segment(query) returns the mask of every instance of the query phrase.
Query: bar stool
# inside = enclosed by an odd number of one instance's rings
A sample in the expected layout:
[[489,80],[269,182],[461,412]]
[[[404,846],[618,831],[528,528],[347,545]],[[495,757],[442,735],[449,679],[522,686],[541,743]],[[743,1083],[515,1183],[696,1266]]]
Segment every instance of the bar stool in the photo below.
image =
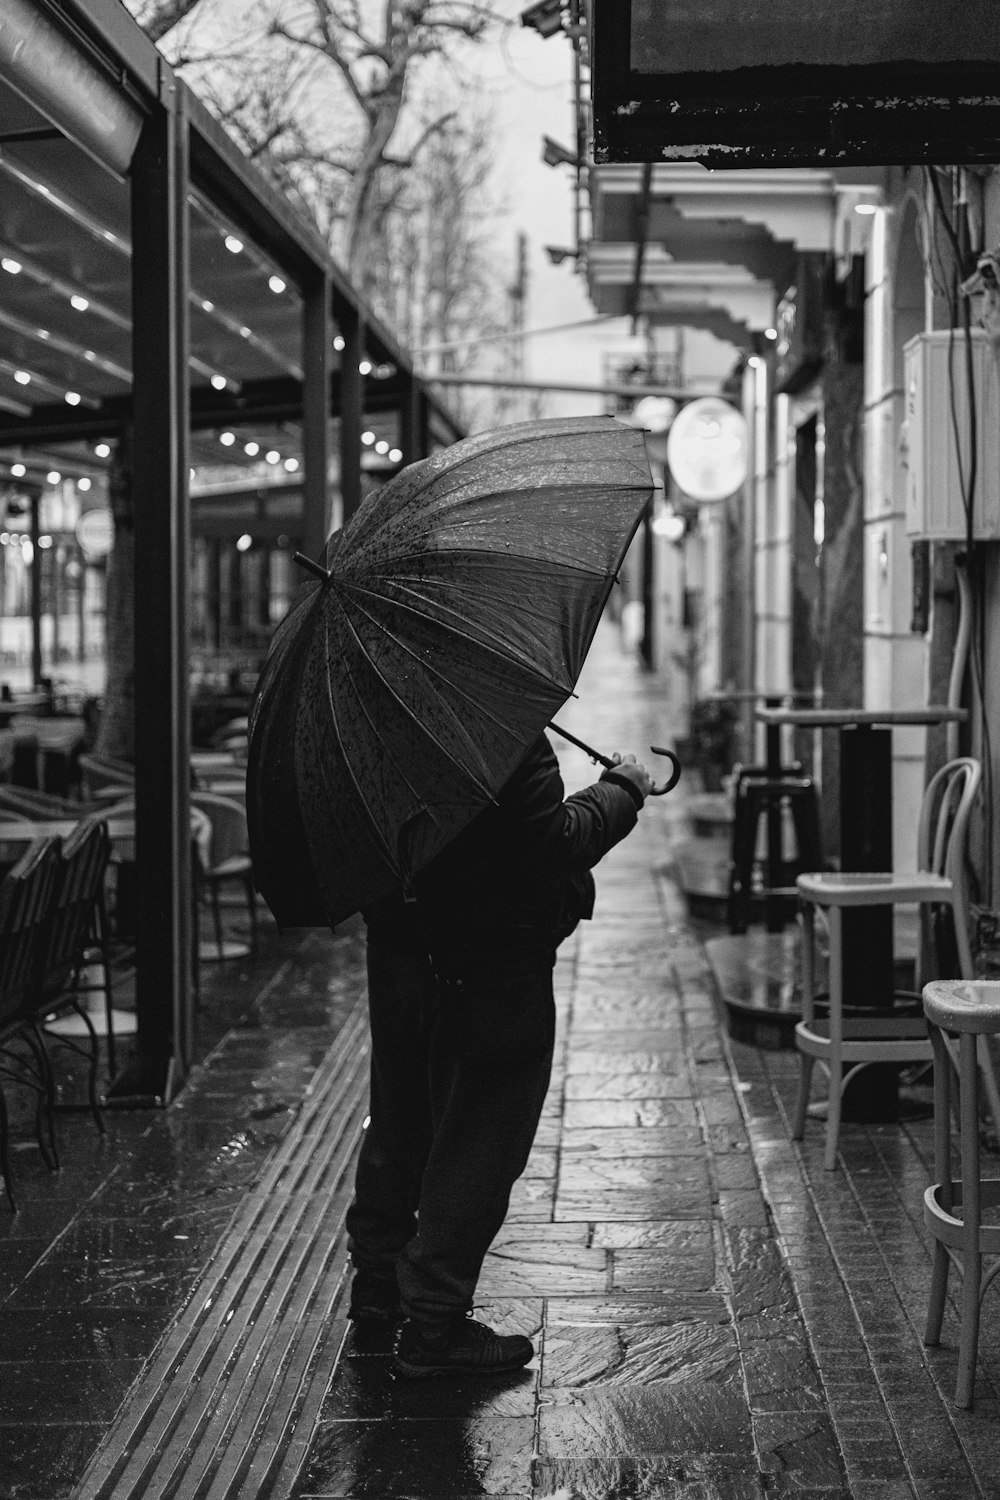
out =
[[[960,1339],[955,1406],[968,1409],[972,1404],[982,1298],[1000,1267],[1000,1259],[983,1274],[983,1254],[1000,1254],[1000,1225],[982,1224],[983,1210],[1000,1206],[1000,1177],[982,1179],[979,1149],[979,1075],[985,1038],[1000,1031],[1000,981],[932,981],[923,988],[923,1007],[934,1052],[934,1099],[935,1181],[924,1193],[924,1221],[935,1242],[933,1268],[924,1343],[930,1346],[939,1344],[952,1250],[960,1250],[962,1285]],[[953,1181],[951,1154],[951,1077],[953,1066],[949,1037],[958,1034],[960,1182]]]
[[[734,811],[728,895],[728,920],[731,933],[744,933],[749,926],[761,822],[767,833],[764,894],[765,899],[795,901],[797,875],[822,867],[818,790],[811,778],[784,772],[776,776],[754,767],[737,773],[734,789]],[[781,846],[784,807],[790,810],[796,846],[794,859],[785,860]]]

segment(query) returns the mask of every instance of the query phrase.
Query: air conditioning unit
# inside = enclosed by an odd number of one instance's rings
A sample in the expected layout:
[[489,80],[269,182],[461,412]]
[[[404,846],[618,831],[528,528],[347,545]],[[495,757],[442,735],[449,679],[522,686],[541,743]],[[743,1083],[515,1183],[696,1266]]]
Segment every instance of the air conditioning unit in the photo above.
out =
[[[966,336],[962,330],[941,330],[916,336],[904,347],[905,417],[901,439],[906,470],[906,529],[911,536],[922,539],[960,541],[968,535],[965,499],[971,475],[970,408]],[[976,468],[973,510],[973,535],[976,540],[1000,540],[1000,349],[982,329],[971,332],[972,381],[976,418]]]

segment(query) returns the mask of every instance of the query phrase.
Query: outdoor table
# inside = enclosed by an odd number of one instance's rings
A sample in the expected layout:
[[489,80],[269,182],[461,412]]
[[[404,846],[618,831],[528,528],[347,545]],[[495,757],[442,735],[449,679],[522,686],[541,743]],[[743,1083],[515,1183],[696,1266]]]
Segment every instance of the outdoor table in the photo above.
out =
[[[968,711],[940,704],[922,708],[900,709],[824,708],[763,708],[756,711],[757,718],[771,729],[787,724],[816,729],[838,728],[840,741],[839,814],[841,869],[846,872],[890,871],[893,867],[891,735],[893,728],[965,721]],[[844,991],[853,1007],[883,1010],[895,987],[892,908],[872,908],[843,912],[843,961]],[[896,1118],[896,1068],[879,1067],[863,1118]],[[891,1114],[873,1113],[884,1095],[892,1093],[883,1105]],[[844,1117],[860,1118],[857,1112]],[[845,1094],[845,1111],[850,1096]]]

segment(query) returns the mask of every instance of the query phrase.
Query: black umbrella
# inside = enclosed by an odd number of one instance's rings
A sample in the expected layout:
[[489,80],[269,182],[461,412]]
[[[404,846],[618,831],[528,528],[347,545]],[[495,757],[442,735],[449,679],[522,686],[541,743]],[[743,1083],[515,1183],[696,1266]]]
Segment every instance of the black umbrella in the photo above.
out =
[[309,563],[320,579],[277,628],[250,715],[247,812],[257,883],[280,925],[335,924],[410,879],[494,797],[553,713],[570,698],[619,567],[653,490],[642,433],[610,418],[572,418],[523,423],[469,438],[405,469],[367,501],[327,545],[325,564]]

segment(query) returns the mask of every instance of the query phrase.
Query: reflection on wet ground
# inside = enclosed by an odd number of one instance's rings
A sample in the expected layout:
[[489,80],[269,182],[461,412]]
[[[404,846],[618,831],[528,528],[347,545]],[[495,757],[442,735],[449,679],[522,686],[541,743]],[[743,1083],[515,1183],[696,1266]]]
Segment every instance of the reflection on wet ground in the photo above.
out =
[[[951,1407],[958,1323],[950,1306],[941,1349],[925,1351],[920,1342],[930,1260],[919,1211],[930,1152],[926,1083],[913,1085],[903,1125],[845,1126],[840,1171],[822,1172],[822,1131],[814,1124],[801,1149],[787,1135],[796,1056],[729,1042],[698,925],[689,920],[672,874],[671,852],[684,825],[682,793],[647,808],[636,834],[601,867],[597,916],[566,945],[557,971],[560,1028],[553,1082],[531,1159],[482,1273],[479,1314],[501,1329],[531,1333],[538,1354],[526,1371],[489,1381],[396,1382],[390,1371],[390,1338],[358,1335],[345,1320],[342,1215],[363,1099],[356,1067],[363,1065],[361,937],[356,927],[291,941],[268,935],[256,962],[217,971],[203,993],[204,1064],[165,1114],[113,1114],[103,1143],[84,1114],[61,1119],[64,1170],[51,1177],[30,1145],[14,1155],[24,1212],[0,1217],[0,1496],[7,1500],[194,1494],[295,1500],[496,1496],[592,1500],[951,1500],[996,1496],[998,1333],[987,1301],[976,1409],[967,1414]],[[613,631],[601,637],[567,726],[612,750],[664,739],[654,682],[622,659]],[[559,750],[568,784],[583,785],[594,773],[578,752]]]

